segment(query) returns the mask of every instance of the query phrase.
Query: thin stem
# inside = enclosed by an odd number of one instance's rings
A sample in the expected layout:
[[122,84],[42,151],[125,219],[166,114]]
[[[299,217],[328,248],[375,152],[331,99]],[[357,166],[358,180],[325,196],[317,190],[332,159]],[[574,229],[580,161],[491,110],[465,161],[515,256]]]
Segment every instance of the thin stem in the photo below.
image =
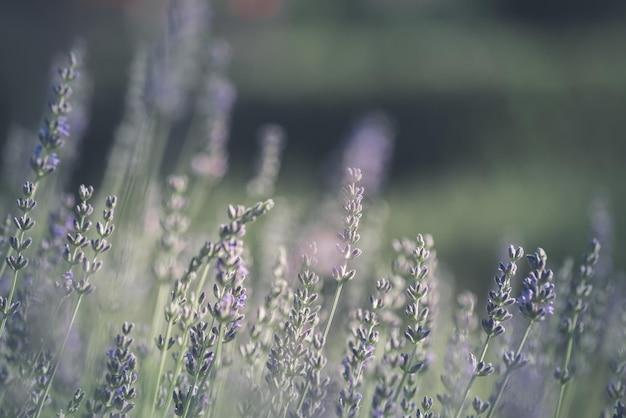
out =
[[[215,356],[210,363],[208,368],[200,383],[196,386],[202,368],[199,364],[190,384],[186,398],[183,407],[183,418],[187,418],[188,416],[193,396],[194,388],[199,392],[205,384],[210,376],[214,377],[213,374],[215,370],[214,366],[221,353],[221,348],[220,343],[223,336],[223,328],[222,324],[219,324],[218,329],[218,345]],[[207,408],[208,409],[214,406],[211,402]]]
[[51,375],[46,383],[45,388],[43,393],[38,400],[37,411],[34,418],[39,418],[43,409],[44,404],[50,389],[58,368],[59,363],[65,350],[66,345],[78,312],[84,294],[80,293],[73,311],[72,316],[63,341],[62,345],[58,354],[56,363],[52,369]]
[[410,358],[406,366],[404,371],[400,382],[394,396],[393,401],[397,402],[400,392],[401,394],[401,389],[403,386],[408,376],[408,370],[413,362],[415,358],[415,356],[417,352],[417,345],[414,345]]
[[[14,274],[12,283],[9,295],[7,299],[6,305],[7,309],[11,306],[13,297],[16,289],[18,275],[16,270]],[[39,187],[38,188],[39,184],[42,177],[36,176],[33,182],[33,189],[31,193],[29,198],[36,202],[36,198]],[[8,319],[9,318],[5,315],[2,320],[0,324],[0,338],[1,340]],[[0,278],[3,277],[6,270],[7,265],[6,261],[0,264]],[[6,254],[6,258],[10,257],[13,253],[13,247],[9,245],[9,248]],[[25,234],[25,230],[20,230],[20,238],[19,243],[23,242]],[[24,213],[24,215],[31,212],[30,209],[28,212]],[[22,252],[18,251],[18,255]]]
[[[474,382],[478,376],[475,370],[465,390],[464,395],[459,405],[456,413],[454,418],[460,418],[465,403],[469,395],[472,386]],[[478,364],[484,361],[484,358],[486,354],[492,335],[488,334],[483,346],[480,357],[477,363]]]
[[205,376],[199,388],[203,386],[209,376],[211,377],[211,387],[209,389],[213,396],[211,397],[209,406],[207,409],[205,416],[213,416],[216,411],[218,411],[217,405],[218,403],[219,397],[215,395],[218,393],[214,390],[216,383],[216,379],[217,375],[220,371],[223,343],[224,326],[221,322],[218,326],[218,338],[216,352],[215,357],[212,362],[215,366]]
[[156,299],[155,310],[152,316],[153,320],[152,323],[150,336],[150,340],[154,340],[156,336],[157,331],[162,324],[163,316],[158,312],[162,312],[164,306],[167,305],[169,288],[168,283],[160,282],[158,286]]
[[210,270],[210,265],[207,261],[207,263],[204,268],[201,276],[197,286],[195,293],[198,298],[200,296],[205,285],[209,270]]
[[[3,276],[6,270],[7,264],[6,262],[2,262],[0,268],[0,277],[4,277]],[[5,257],[7,258],[13,254],[13,247],[9,246],[8,250]],[[2,334],[0,331],[0,338]],[[11,301],[12,300],[7,301],[10,303]],[[10,306],[8,303],[7,306]]]
[[[562,369],[564,373],[569,369],[569,364],[571,360],[571,356],[573,351],[574,335],[573,333],[569,333],[565,359],[564,360]],[[559,418],[561,411],[565,394],[566,383],[560,382],[559,395],[555,411],[554,418]],[[575,312],[572,323],[577,326],[578,321],[579,313]]]
[[163,410],[167,412],[171,406],[172,398],[171,394],[172,394],[176,385],[176,381],[177,377],[182,369],[185,347],[186,347],[189,335],[189,330],[190,329],[186,328],[183,334],[182,338],[181,349],[178,354],[176,363],[174,373],[167,392],[167,400],[165,406]]
[[[36,197],[39,183],[41,178],[36,176],[36,179],[32,182],[34,186],[33,191],[29,197],[34,201],[36,201]],[[0,277],[2,277],[6,270],[7,264],[5,261],[0,267]],[[7,258],[13,254],[13,247],[10,245],[6,255]],[[20,243],[23,241],[24,235],[24,231],[21,231]],[[10,301],[9,299],[7,306],[10,306]],[[2,332],[0,332],[0,339],[2,335]]]
[[[159,390],[161,385],[161,380],[166,360],[169,343],[170,338],[173,326],[172,322],[168,322],[165,335],[164,342],[164,346],[161,352],[157,377],[156,378],[156,385],[155,390],[153,396],[152,408],[152,412],[150,416],[155,416],[156,407],[158,399]],[[173,379],[177,378],[175,374],[172,378]]]
[[[19,270],[15,270],[13,276],[12,283],[6,304],[6,309],[9,309],[11,306],[13,297],[16,289],[18,278],[18,274]],[[3,312],[3,317],[0,326],[0,339],[1,339],[7,322],[10,315],[4,314]],[[6,264],[6,262],[2,264]],[[1,273],[0,276],[1,278]]]
[[[18,276],[19,270],[15,270],[13,276],[12,282],[9,294],[6,301],[6,309],[10,309],[16,289],[18,280]],[[0,338],[1,340],[9,316],[4,313],[2,320],[0,324]],[[3,275],[5,270],[8,263],[5,260],[0,268],[0,279]],[[20,230],[19,242],[22,243],[24,242],[25,230]],[[7,250],[6,258],[10,257],[14,248],[10,245],[8,252]],[[37,190],[36,184],[31,197],[34,201],[35,197],[34,196]],[[21,254],[21,248],[17,252],[18,258]]]
[[[486,418],[491,418],[493,415],[500,400],[511,374],[514,369],[510,367],[508,367],[505,373],[504,379],[498,390],[496,397],[490,408]],[[527,327],[515,353],[515,358],[517,358],[520,354],[526,341],[534,321],[530,321]]]
[[344,282],[340,282],[342,283],[339,283],[335,294],[333,303],[329,317],[323,334],[324,346],[334,317],[339,300],[342,289],[344,285]]
[[[334,298],[333,303],[328,320],[325,327],[323,335],[323,344],[319,351],[323,350],[326,340],[328,334],[337,308],[340,296],[344,283],[345,282],[340,282],[337,287]],[[297,410],[300,411],[302,407],[310,386],[310,379],[307,379],[307,381],[299,401]]]

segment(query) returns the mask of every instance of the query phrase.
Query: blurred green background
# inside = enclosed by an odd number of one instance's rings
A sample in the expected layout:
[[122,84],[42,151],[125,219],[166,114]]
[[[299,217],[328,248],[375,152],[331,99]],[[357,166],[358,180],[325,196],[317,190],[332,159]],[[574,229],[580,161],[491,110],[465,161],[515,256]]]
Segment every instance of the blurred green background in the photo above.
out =
[[[593,201],[602,198],[614,218],[615,240],[604,244],[615,256],[626,250],[626,200],[623,190],[626,120],[625,4],[616,0],[583,1],[499,0],[347,0],[343,1],[223,0],[213,2],[213,31],[232,45],[233,57],[230,74],[238,89],[232,122],[231,158],[234,171],[248,176],[257,151],[256,130],[269,121],[285,126],[288,139],[278,193],[311,193],[296,184],[325,185],[324,173],[357,119],[373,110],[388,114],[396,135],[385,195],[391,206],[385,243],[392,237],[427,232],[434,234],[440,256],[465,288],[489,284],[502,249],[511,240],[532,249],[542,245],[556,265],[568,254],[580,255],[589,239]],[[77,37],[86,40],[88,68],[94,87],[90,121],[74,181],[96,183],[106,164],[106,152],[122,114],[129,67],[136,45],[156,38],[165,22],[164,2],[149,0],[18,0],[0,2],[0,139],[3,143],[14,125],[36,130],[43,111],[53,56],[69,49]],[[614,264],[624,267],[619,256]]]

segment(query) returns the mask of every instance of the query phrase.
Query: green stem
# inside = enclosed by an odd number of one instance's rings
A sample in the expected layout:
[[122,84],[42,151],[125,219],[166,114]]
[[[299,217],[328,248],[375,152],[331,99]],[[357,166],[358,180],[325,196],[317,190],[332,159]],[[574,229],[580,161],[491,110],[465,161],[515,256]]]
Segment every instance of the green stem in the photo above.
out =
[[164,410],[167,413],[171,405],[172,397],[173,392],[176,385],[177,378],[182,369],[184,354],[186,347],[189,335],[189,330],[190,329],[186,328],[183,334],[181,348],[177,357],[175,368],[167,393],[167,399]]
[[[464,395],[459,405],[456,413],[454,418],[460,418],[465,403],[469,395],[472,386],[474,382],[478,376],[475,370],[465,390]],[[488,334],[483,346],[480,357],[477,363],[478,364],[484,361],[484,358],[486,354],[492,335]]]
[[405,366],[402,377],[394,396],[393,401],[397,402],[399,395],[404,384],[408,376],[408,371],[415,358],[415,356],[417,352],[417,345],[414,345],[410,358],[408,362]]
[[[496,397],[489,410],[486,418],[491,418],[493,415],[500,400],[511,374],[514,369],[508,367],[505,373],[504,379],[498,390]],[[516,359],[520,354],[526,341],[534,321],[530,321],[526,329],[517,349],[515,353]]]
[[[15,272],[9,296],[8,297],[6,306],[7,308],[11,306],[13,296],[16,288],[17,278],[17,272]],[[34,187],[30,197],[33,201],[36,201],[36,198],[40,181],[43,178],[36,176],[33,182]],[[0,325],[0,339],[1,339],[5,328],[8,317],[4,316]],[[0,278],[3,277],[6,270],[7,265],[6,261],[0,264]],[[10,257],[13,253],[13,247],[10,246],[7,252],[5,257]],[[25,233],[25,231],[21,230],[20,238],[20,242],[23,242]],[[24,217],[31,212],[30,211],[24,213]],[[18,251],[18,255],[22,252]]]
[[76,304],[73,311],[72,316],[65,335],[62,345],[58,354],[56,363],[52,369],[51,375],[46,383],[43,394],[39,398],[37,407],[37,411],[34,418],[39,418],[43,409],[44,404],[48,394],[57,371],[59,363],[65,350],[66,345],[78,312],[84,294],[82,292],[78,297]]
[[[4,274],[6,270],[7,265],[6,261],[0,264],[0,278],[3,277]],[[9,248],[7,252],[5,257],[7,258],[13,254],[13,247],[9,246]],[[0,331],[0,339],[2,335],[2,334]],[[10,306],[10,304],[7,304],[7,306]]]
[[197,298],[199,297],[206,282],[207,277],[210,269],[210,264],[208,261],[204,268],[201,276],[197,286],[196,291],[195,293]]
[[[13,276],[12,283],[6,304],[6,310],[10,309],[15,292],[17,284],[18,278],[18,270],[15,270]],[[10,315],[3,312],[3,316],[2,320],[0,324],[0,339],[1,339],[7,322]],[[2,264],[6,264],[6,262]]]
[[[573,351],[574,335],[573,333],[570,333],[568,339],[566,354],[563,364],[562,370],[565,372],[569,369],[569,364],[571,360],[571,356]],[[566,384],[561,382],[559,390],[559,395],[554,415],[554,418],[559,418],[561,411],[565,394]],[[573,323],[576,327],[578,321],[579,313],[575,313],[573,319]]]
[[[150,416],[154,417],[158,400],[159,388],[160,390],[162,375],[166,361],[169,342],[173,326],[172,322],[168,322],[165,335],[164,342],[164,346],[161,353],[159,364],[158,373],[156,377],[156,385],[153,396],[152,408],[151,411],[152,411]],[[172,379],[176,378],[175,374]]]
[[344,285],[342,281],[338,286],[335,294],[333,303],[329,317],[323,335],[324,345],[325,345],[328,334],[337,308],[341,292]]
[[[12,282],[9,294],[6,301],[6,309],[10,309],[16,289],[18,280],[18,276],[19,270],[15,270],[13,276]],[[3,312],[3,317],[0,326],[0,339],[1,339],[9,317]],[[22,243],[24,242],[25,230],[20,230],[19,242]],[[0,269],[0,279],[2,276],[7,266],[7,262],[5,261]],[[7,252],[6,258],[10,257],[12,253],[13,247],[11,246]],[[33,195],[32,199],[34,200],[34,196],[37,190],[36,186],[32,194]],[[22,251],[18,249],[17,254],[18,258]]]
[[[32,182],[34,185],[33,191],[30,197],[33,201],[36,201],[36,197],[38,190],[38,186],[41,178],[39,176]],[[7,265],[6,261],[0,265],[0,278],[3,277],[6,270]],[[6,254],[7,258],[13,254],[13,247],[9,246],[9,248]],[[21,231],[20,242],[23,242],[24,234],[25,236],[25,231]],[[11,301],[10,298],[6,306],[10,306]],[[0,339],[2,335],[2,332],[0,332]],[[3,321],[4,323],[7,321]],[[4,329],[4,324],[3,327]]]
[[168,294],[169,288],[168,283],[160,282],[158,286],[157,292],[156,303],[154,309],[155,309],[152,316],[153,319],[151,329],[150,335],[150,339],[152,342],[157,335],[157,330],[161,327],[163,318],[163,316],[159,313],[162,312],[168,300]]
[[217,392],[215,389],[216,381],[216,377],[220,370],[222,353],[223,345],[223,340],[224,326],[221,322],[218,327],[218,338],[216,352],[215,357],[212,363],[216,365],[211,369],[210,373],[207,373],[204,378],[201,385],[199,388],[203,386],[209,376],[211,377],[211,388],[209,389],[213,396],[211,396],[210,401],[209,407],[207,409],[205,416],[215,416],[214,414],[219,410],[217,406],[219,398],[215,396]]
[[[323,335],[323,345],[320,349],[320,352],[324,348],[326,341],[338,304],[340,296],[344,283],[345,282],[340,282],[337,287],[334,298],[333,303],[328,320],[325,327]],[[302,407],[310,386],[310,379],[307,379],[307,381],[299,401],[297,410],[300,411]]]
[[[218,344],[216,354],[210,364],[209,367],[201,381],[197,386],[199,392],[206,383],[210,375],[213,379],[216,370],[214,366],[219,361],[219,357],[221,354],[221,342],[223,335],[223,328],[222,324],[219,324],[218,329]],[[190,384],[183,408],[183,418],[187,418],[188,416],[193,396],[193,391],[198,381],[201,369],[201,365],[198,365],[197,369]],[[214,406],[214,403],[210,403],[207,409],[209,409]]]

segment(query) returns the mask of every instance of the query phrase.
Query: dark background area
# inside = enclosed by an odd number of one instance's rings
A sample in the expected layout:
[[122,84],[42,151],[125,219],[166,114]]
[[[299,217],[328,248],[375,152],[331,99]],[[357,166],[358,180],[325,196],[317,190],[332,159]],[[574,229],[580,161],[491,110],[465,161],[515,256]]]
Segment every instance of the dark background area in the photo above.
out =
[[[234,53],[232,75],[239,89],[232,134],[232,158],[248,162],[257,127],[272,120],[285,126],[291,140],[285,153],[317,161],[329,152],[359,116],[370,110],[384,110],[394,121],[398,137],[392,172],[395,176],[408,175],[414,170],[432,171],[462,162],[484,163],[505,152],[526,157],[526,150],[537,144],[564,158],[589,156],[590,144],[600,155],[624,152],[622,107],[626,99],[626,81],[623,76],[626,62],[622,49],[624,4],[614,0],[593,2],[481,1],[468,4],[459,1],[425,2],[396,1],[292,2],[273,0],[215,1],[214,31],[232,42]],[[12,122],[35,129],[41,116],[53,56],[69,49],[76,38],[85,38],[88,52],[87,67],[95,83],[87,155],[102,156],[121,116],[128,71],[134,45],[155,35],[164,18],[158,3],[131,1],[6,1],[0,7],[0,48],[5,59],[0,72],[0,130],[3,141]],[[470,37],[466,45],[456,43]]]
[[[460,238],[445,234],[450,223],[462,221],[463,205],[471,206],[472,196],[481,197],[465,180],[469,175],[486,189],[501,190],[496,175],[515,184],[515,169],[530,182],[547,183],[542,212],[558,220],[560,214],[575,224],[554,222],[552,231],[544,225],[543,235],[558,256],[581,253],[588,225],[587,209],[596,190],[607,190],[617,216],[616,225],[624,231],[624,199],[620,182],[626,143],[622,137],[626,131],[626,54],[624,50],[626,5],[618,0],[585,1],[451,0],[354,0],[346,1],[224,0],[214,2],[213,32],[232,44],[233,58],[230,73],[238,91],[232,121],[230,153],[234,170],[250,170],[257,152],[256,131],[269,121],[283,125],[289,137],[284,160],[285,172],[322,177],[323,165],[360,117],[371,111],[384,111],[390,118],[396,131],[396,147],[390,170],[390,196],[405,198],[414,194],[433,198],[432,186],[456,197],[468,190],[468,199],[459,201],[458,219],[433,219],[435,233],[440,221],[444,244],[458,270],[478,255],[462,248],[483,246],[466,227],[457,228]],[[90,121],[75,178],[80,182],[96,183],[106,164],[107,150],[122,115],[129,68],[136,45],[156,39],[165,21],[162,2],[123,0],[3,1],[0,6],[0,145],[15,125],[36,131],[44,111],[53,58],[69,49],[78,37],[87,45],[86,67],[94,84]],[[518,196],[528,218],[511,218],[522,227],[540,212],[533,196]],[[558,185],[571,185],[572,203],[554,191],[562,206],[547,201]],[[499,208],[476,209],[486,211],[499,229],[512,219],[493,216]],[[530,193],[534,186],[528,183],[518,194]],[[493,266],[490,254],[481,263]],[[494,269],[481,266],[481,275]]]

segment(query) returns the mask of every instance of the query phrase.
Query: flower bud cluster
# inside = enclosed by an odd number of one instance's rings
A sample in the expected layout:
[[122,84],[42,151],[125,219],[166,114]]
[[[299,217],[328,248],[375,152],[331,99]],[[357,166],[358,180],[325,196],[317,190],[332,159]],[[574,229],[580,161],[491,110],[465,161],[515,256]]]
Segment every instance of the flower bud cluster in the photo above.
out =
[[[209,401],[215,399],[217,377],[222,367],[228,364],[223,357],[223,345],[233,341],[237,336],[244,319],[243,309],[246,305],[247,293],[244,283],[248,271],[243,258],[244,246],[242,239],[246,231],[246,225],[269,211],[274,206],[271,199],[248,208],[230,205],[227,211],[229,222],[220,226],[219,231],[220,239],[214,243],[207,241],[197,256],[193,257],[182,278],[175,281],[170,304],[166,308],[165,314],[168,325],[165,337],[161,336],[157,337],[157,346],[162,352],[162,366],[165,360],[164,353],[175,345],[176,339],[170,336],[172,325],[179,322],[183,331],[182,344],[177,358],[183,358],[186,374],[181,380],[178,376],[178,368],[172,376],[168,378],[173,395],[174,411],[177,415],[194,416],[206,410]],[[212,288],[214,302],[206,301],[207,297],[203,289],[205,276],[214,260],[215,282]],[[203,265],[204,269],[196,292],[190,291],[190,285]],[[210,324],[203,319],[207,314],[212,317]],[[167,410],[170,401],[166,405]]]
[[[73,230],[67,233],[65,247],[63,251],[63,258],[69,266],[69,270],[62,276],[64,280],[55,284],[67,297],[75,291],[80,295],[91,293],[95,289],[89,281],[91,275],[101,270],[103,263],[98,257],[111,249],[110,237],[113,233],[115,228],[113,223],[114,217],[114,212],[118,199],[114,196],[110,196],[105,199],[105,209],[103,210],[102,221],[97,221],[95,226],[97,237],[92,239],[87,236],[91,233],[93,223],[90,219],[94,209],[89,202],[95,192],[92,186],[80,185],[78,193],[79,203],[74,206],[75,217],[72,223]],[[80,267],[84,277],[79,280],[74,279],[75,272],[73,270],[76,266]],[[86,252],[89,247],[93,255],[89,258]]]
[[453,416],[454,410],[458,407],[463,395],[463,391],[473,372],[473,364],[467,366],[467,359],[471,357],[470,337],[477,327],[478,323],[474,316],[474,313],[477,301],[476,295],[466,290],[457,297],[457,308],[454,318],[455,325],[453,333],[448,342],[446,350],[443,368],[445,372],[439,377],[446,391],[436,396],[442,405],[442,412],[443,416]]
[[348,352],[342,363],[344,369],[342,375],[347,387],[340,391],[338,403],[336,408],[338,417],[355,417],[359,415],[360,405],[362,397],[361,389],[364,370],[372,359],[379,339],[379,333],[377,329],[380,323],[377,312],[385,307],[385,297],[392,288],[391,283],[386,279],[382,279],[376,282],[376,293],[369,296],[371,310],[365,310],[359,309],[353,312],[353,323],[350,327],[351,335],[348,342]]
[[180,261],[180,255],[185,250],[186,246],[183,236],[188,229],[190,223],[189,219],[185,214],[185,210],[188,205],[188,200],[185,195],[187,190],[188,181],[186,176],[177,176],[173,175],[168,177],[166,193],[162,203],[162,215],[160,224],[163,231],[159,244],[159,252],[153,264],[153,271],[158,282],[170,283],[176,278],[181,277],[184,271],[184,266]]
[[[302,257],[302,269],[298,276],[299,286],[294,293],[293,304],[288,317],[281,330],[274,335],[274,342],[268,356],[267,366],[267,373],[264,378],[270,389],[272,401],[270,408],[274,412],[282,414],[286,411],[296,409],[294,405],[298,399],[298,395],[305,396],[299,384],[310,377],[314,379],[309,382],[318,382],[322,387],[324,382],[319,373],[327,361],[321,350],[324,340],[321,335],[312,335],[319,321],[318,313],[321,307],[318,302],[320,277],[313,271],[317,261],[315,255],[317,248],[313,243],[309,254],[305,253]],[[313,371],[308,365],[315,356],[317,367]],[[315,409],[308,405],[307,410]],[[307,401],[311,402],[310,397]]]
[[260,134],[259,141],[261,145],[261,154],[259,158],[257,172],[256,176],[247,184],[247,193],[252,196],[267,196],[272,194],[274,190],[274,186],[280,169],[281,155],[285,140],[285,134],[282,128],[277,125],[269,125],[262,128]]
[[93,400],[87,401],[87,413],[91,416],[103,416],[107,414],[121,418],[130,417],[129,413],[135,406],[133,400],[137,395],[137,391],[134,386],[137,381],[138,375],[137,356],[130,350],[134,340],[129,336],[134,326],[132,323],[125,323],[122,327],[122,333],[117,335],[115,339],[115,346],[107,352],[107,357],[105,383],[96,388]]
[[521,296],[517,300],[518,306],[522,315],[531,321],[539,321],[544,319],[546,315],[552,315],[554,311],[553,301],[555,296],[552,270],[546,268],[547,262],[547,256],[545,252],[542,248],[538,248],[536,253],[527,255],[527,258],[532,270],[523,282],[523,287]]
[[[7,297],[0,296],[0,317],[3,329],[8,317],[15,314],[21,307],[21,302],[13,300],[17,276],[20,271],[27,267],[29,263],[29,259],[22,254],[32,243],[32,238],[25,234],[35,226],[35,221],[31,218],[29,214],[35,207],[37,203],[35,197],[36,186],[33,182],[26,181],[22,188],[22,193],[23,197],[17,199],[17,205],[22,215],[13,218],[13,223],[16,228],[16,234],[8,236],[8,241],[10,249],[5,259],[5,266],[8,266],[14,273],[14,283]],[[5,267],[0,270],[0,276]],[[15,255],[11,254],[15,251]]]
[[[512,317],[508,307],[517,302],[511,295],[512,291],[511,281],[517,271],[517,263],[524,255],[524,248],[510,245],[508,250],[509,263],[499,262],[498,271],[494,279],[498,288],[489,291],[486,308],[488,317],[482,319],[481,326],[486,335],[480,354],[477,356],[470,352],[469,363],[471,371],[471,377],[465,388],[464,394],[457,407],[456,418],[461,416],[473,384],[477,378],[492,375],[495,370],[493,364],[484,360],[492,338],[505,334],[505,328],[503,323]],[[482,400],[478,397],[474,397],[472,407],[476,416],[480,416],[490,408],[491,404]]]
[[207,82],[206,93],[207,102],[202,110],[208,113],[207,121],[202,128],[206,141],[201,150],[194,155],[191,160],[191,166],[193,173],[197,176],[205,179],[212,183],[218,183],[228,171],[228,153],[227,149],[229,138],[229,128],[230,116],[236,95],[236,90],[233,84],[223,76],[212,74]]
[[49,105],[52,116],[44,121],[44,125],[41,129],[38,136],[39,142],[34,151],[30,161],[30,164],[36,178],[35,182],[44,177],[50,174],[56,170],[60,161],[58,154],[58,150],[64,145],[64,139],[70,136],[67,116],[71,111],[70,99],[73,93],[73,91],[70,85],[78,76],[76,54],[70,53],[68,59],[68,66],[58,70],[61,79],[59,83],[53,87],[53,92],[56,98]]
[[[278,259],[273,270],[274,279],[262,305],[257,308],[256,315],[256,322],[249,325],[249,342],[240,346],[240,352],[250,366],[257,369],[266,367],[262,360],[267,357],[273,342],[273,337],[288,317],[293,305],[293,293],[290,289],[285,276],[287,265],[287,254],[284,247],[280,247]],[[258,381],[256,374],[262,370],[250,370],[248,377],[253,383]]]
[[[506,264],[500,262],[498,272],[494,279],[497,285],[497,289],[489,291],[489,296],[487,302],[487,313],[488,317],[482,320],[481,324],[484,331],[488,337],[498,336],[505,332],[505,328],[502,323],[511,318],[512,314],[508,311],[508,306],[512,305],[517,301],[511,295],[512,289],[511,284],[511,280],[515,275],[517,271],[517,267],[516,262],[520,260],[523,256],[523,251],[522,247],[515,248],[512,246],[509,247],[509,255],[510,261]],[[486,375],[492,372],[484,374]]]
[[434,263],[434,243],[432,236],[419,234],[415,242],[410,242],[410,254],[405,253],[408,248],[404,247],[400,248],[396,247],[398,258],[394,263],[394,272],[400,275],[406,280],[408,285],[406,289],[407,301],[404,311],[407,324],[403,334],[410,348],[408,353],[402,353],[399,367],[403,374],[393,399],[398,400],[401,392],[403,397],[400,405],[404,414],[410,414],[416,412],[417,406],[412,400],[417,390],[416,383],[417,373],[424,370],[428,365],[428,355],[426,351],[427,339],[431,331],[430,305],[428,297],[430,286],[430,277]]
[[342,284],[353,279],[357,271],[348,268],[348,263],[361,255],[361,249],[353,246],[359,241],[360,237],[358,229],[363,210],[362,203],[364,188],[358,185],[362,178],[361,170],[354,168],[347,168],[347,183],[343,189],[344,197],[343,208],[344,212],[343,223],[343,230],[337,234],[341,242],[337,244],[337,249],[340,255],[343,260],[342,264],[332,269],[332,276],[338,283]]
[[[567,336],[568,345],[566,350],[571,354],[573,343],[584,331],[584,315],[588,308],[588,300],[594,286],[590,282],[595,273],[595,268],[600,256],[600,244],[597,239],[593,239],[589,245],[588,251],[583,256],[583,260],[579,270],[579,274],[572,280],[568,298],[566,304],[565,314],[561,322],[560,331]],[[568,383],[573,377],[568,358],[566,358],[562,367],[558,367],[554,373],[555,378],[559,381],[562,386]]]

